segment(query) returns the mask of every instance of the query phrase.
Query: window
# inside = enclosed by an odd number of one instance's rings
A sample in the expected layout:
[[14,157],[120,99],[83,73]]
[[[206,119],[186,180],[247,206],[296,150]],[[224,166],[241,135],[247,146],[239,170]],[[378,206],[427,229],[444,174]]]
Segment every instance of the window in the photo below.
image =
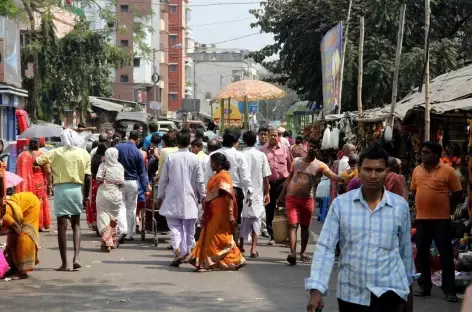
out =
[[172,72],[177,72],[177,65],[175,64],[173,64],[169,66],[169,71]]
[[169,36],[170,42],[170,44],[173,45],[177,44],[177,35],[171,35]]
[[169,100],[174,101],[178,100],[177,99],[177,94],[169,94]]
[[170,5],[170,12],[173,13],[177,13],[177,5]]
[[120,11],[124,13],[128,13],[129,7],[128,5],[120,5]]
[[129,82],[129,76],[127,75],[121,75],[120,77],[120,81],[121,83],[125,83]]
[[134,58],[134,59],[133,63],[134,67],[140,67],[140,58]]
[[122,49],[124,47],[128,47],[128,42],[129,44],[128,40],[121,40],[121,42],[120,42]]

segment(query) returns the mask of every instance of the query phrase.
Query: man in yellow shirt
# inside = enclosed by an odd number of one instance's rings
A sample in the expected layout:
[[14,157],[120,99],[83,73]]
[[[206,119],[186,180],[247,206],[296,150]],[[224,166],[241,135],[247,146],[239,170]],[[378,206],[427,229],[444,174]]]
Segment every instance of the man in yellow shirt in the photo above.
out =
[[205,159],[207,155],[203,150],[203,143],[201,139],[196,139],[191,142],[191,152],[195,154],[201,162]]
[[[74,255],[73,262],[73,269],[78,270],[81,266],[79,259],[80,243],[80,217],[83,207],[86,207],[89,190],[89,184],[91,172],[91,163],[90,156],[85,149],[78,147],[80,143],[80,139],[77,133],[67,128],[60,137],[64,146],[52,150],[42,155],[35,160],[35,165],[42,166],[46,164],[50,165],[53,173],[55,201],[55,213],[57,218],[58,228],[58,241],[62,264],[57,270],[60,271],[69,271],[67,256],[67,219],[70,219],[73,232]],[[49,195],[52,189],[48,188]]]
[[165,134],[162,138],[163,145],[164,147],[160,152],[158,171],[156,175],[157,179],[159,178],[161,172],[164,165],[164,163],[168,155],[174,153],[178,151],[178,149],[176,141],[177,132],[172,130],[169,131],[169,132]]

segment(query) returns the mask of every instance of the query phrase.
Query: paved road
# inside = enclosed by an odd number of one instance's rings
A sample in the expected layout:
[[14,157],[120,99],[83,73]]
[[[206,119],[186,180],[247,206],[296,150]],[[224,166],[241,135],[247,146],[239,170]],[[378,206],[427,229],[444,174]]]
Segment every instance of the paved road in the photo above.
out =
[[[249,259],[249,265],[239,272],[225,272],[195,273],[191,266],[184,265],[179,268],[173,268],[168,265],[172,258],[171,252],[166,249],[168,243],[164,241],[155,249],[150,240],[143,243],[140,239],[124,245],[108,254],[100,253],[98,237],[87,229],[83,221],[83,240],[81,257],[84,268],[76,272],[57,272],[53,270],[60,265],[56,232],[41,233],[40,264],[27,281],[0,281],[0,306],[8,311],[23,312],[41,311],[48,312],[70,311],[79,312],[104,311],[174,311],[178,312],[211,311],[226,312],[247,311],[305,311],[307,296],[303,289],[303,280],[309,273],[309,264],[303,264],[291,267],[284,262],[288,252],[288,248],[261,246],[259,252],[261,257],[255,260]],[[438,289],[434,289],[432,298],[415,300],[415,312],[459,312],[459,304],[446,303]],[[337,286],[332,282],[330,295],[325,301],[325,312],[337,311],[335,292]],[[71,233],[69,233],[69,256],[72,257]],[[319,231],[320,226],[316,221],[312,227],[315,232]],[[314,246],[310,244],[309,251],[313,250]],[[0,237],[0,242],[4,242],[4,237]]]

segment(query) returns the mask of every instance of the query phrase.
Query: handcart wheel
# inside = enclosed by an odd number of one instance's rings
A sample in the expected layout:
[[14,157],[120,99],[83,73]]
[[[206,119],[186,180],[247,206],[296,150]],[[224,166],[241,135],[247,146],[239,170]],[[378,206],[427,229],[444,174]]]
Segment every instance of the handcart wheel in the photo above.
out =
[[157,247],[158,245],[158,238],[156,237],[154,237],[153,242],[154,242],[154,246]]
[[141,238],[143,242],[145,239],[145,235],[146,237],[145,232],[145,231],[144,228],[141,232]]

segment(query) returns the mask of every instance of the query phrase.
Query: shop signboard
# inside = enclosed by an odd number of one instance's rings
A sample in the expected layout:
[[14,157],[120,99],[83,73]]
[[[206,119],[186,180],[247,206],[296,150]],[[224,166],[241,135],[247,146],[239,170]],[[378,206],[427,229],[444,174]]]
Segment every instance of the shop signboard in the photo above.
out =
[[326,33],[321,42],[321,47],[322,79],[323,109],[326,115],[331,112],[340,105],[340,97],[341,69],[342,41],[342,34],[343,28],[341,23],[340,23]]

